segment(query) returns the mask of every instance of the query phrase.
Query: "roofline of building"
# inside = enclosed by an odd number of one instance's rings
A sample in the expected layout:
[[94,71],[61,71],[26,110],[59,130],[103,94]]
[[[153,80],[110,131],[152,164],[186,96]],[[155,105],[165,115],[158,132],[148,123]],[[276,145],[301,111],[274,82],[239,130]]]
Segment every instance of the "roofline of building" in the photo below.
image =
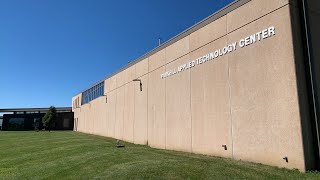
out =
[[[0,109],[0,111],[1,113],[6,112],[32,112],[43,111],[47,111],[50,109],[48,108],[10,108],[6,109]],[[72,108],[70,107],[56,107],[56,110],[59,111],[72,111]]]
[[234,10],[251,1],[252,0],[235,0],[229,4],[206,18],[187,29],[170,39],[159,46],[146,53],[140,57],[133,61],[127,64],[127,65],[105,77],[101,80],[96,82],[96,83],[82,91],[76,94],[75,96],[93,87],[98,84],[115,75],[132,66],[152,55],[160,51],[173,44],[205,26],[224,16],[230,12]]

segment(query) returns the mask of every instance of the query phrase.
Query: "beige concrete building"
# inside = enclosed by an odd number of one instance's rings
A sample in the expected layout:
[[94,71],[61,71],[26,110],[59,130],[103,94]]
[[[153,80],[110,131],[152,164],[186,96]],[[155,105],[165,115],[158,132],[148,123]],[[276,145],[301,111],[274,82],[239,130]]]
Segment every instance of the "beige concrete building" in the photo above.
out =
[[289,168],[296,168],[302,171],[319,168],[319,144],[318,121],[320,86],[319,36],[320,30],[319,23],[320,9],[318,0],[305,1],[285,0],[238,0],[163,44],[85,91],[73,97],[73,108],[75,119],[75,131],[104,136],[157,148],[217,156]]

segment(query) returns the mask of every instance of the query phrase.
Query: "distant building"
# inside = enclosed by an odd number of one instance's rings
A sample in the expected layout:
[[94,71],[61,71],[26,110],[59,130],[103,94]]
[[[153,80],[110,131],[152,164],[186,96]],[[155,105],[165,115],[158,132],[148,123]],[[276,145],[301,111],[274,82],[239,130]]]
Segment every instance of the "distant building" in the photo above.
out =
[[[42,119],[45,114],[49,109],[50,108],[18,108],[16,109],[0,109],[0,112],[7,113],[11,113],[9,114],[3,114],[3,118],[2,129],[4,131],[18,131],[35,130],[36,126],[39,129],[43,129]],[[55,123],[53,127],[53,130],[72,130],[73,128],[74,122],[73,113],[71,109],[71,107],[57,107],[57,117]]]
[[[116,72],[76,95],[72,98],[75,117],[75,131],[110,137],[138,144],[142,144],[157,148],[225,157],[289,168],[296,168],[302,171],[319,169],[320,82],[320,0],[236,0],[229,5],[149,52]],[[81,80],[75,76],[75,80]]]

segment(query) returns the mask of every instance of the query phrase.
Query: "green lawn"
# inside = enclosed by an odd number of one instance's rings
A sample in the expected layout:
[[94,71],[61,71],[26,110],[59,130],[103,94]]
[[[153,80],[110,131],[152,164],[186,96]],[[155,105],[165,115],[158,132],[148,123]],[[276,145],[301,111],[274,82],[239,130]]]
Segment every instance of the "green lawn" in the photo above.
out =
[[249,163],[220,158],[177,152],[153,149],[146,146],[142,146],[125,143],[126,148],[115,148],[115,140],[107,138],[72,132],[71,131],[63,132],[57,131],[53,132],[0,132],[0,179],[91,179],[95,178],[100,179],[320,179],[320,174],[314,173],[308,173],[304,174],[297,171],[292,171],[268,166]]

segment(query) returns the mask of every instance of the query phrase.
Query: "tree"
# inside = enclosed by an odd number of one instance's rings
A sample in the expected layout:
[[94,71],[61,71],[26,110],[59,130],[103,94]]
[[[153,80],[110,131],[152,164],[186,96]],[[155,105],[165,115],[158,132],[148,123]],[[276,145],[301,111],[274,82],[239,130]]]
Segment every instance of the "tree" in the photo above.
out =
[[42,122],[45,128],[50,131],[56,119],[56,108],[53,106],[51,106],[48,111],[42,119]]

